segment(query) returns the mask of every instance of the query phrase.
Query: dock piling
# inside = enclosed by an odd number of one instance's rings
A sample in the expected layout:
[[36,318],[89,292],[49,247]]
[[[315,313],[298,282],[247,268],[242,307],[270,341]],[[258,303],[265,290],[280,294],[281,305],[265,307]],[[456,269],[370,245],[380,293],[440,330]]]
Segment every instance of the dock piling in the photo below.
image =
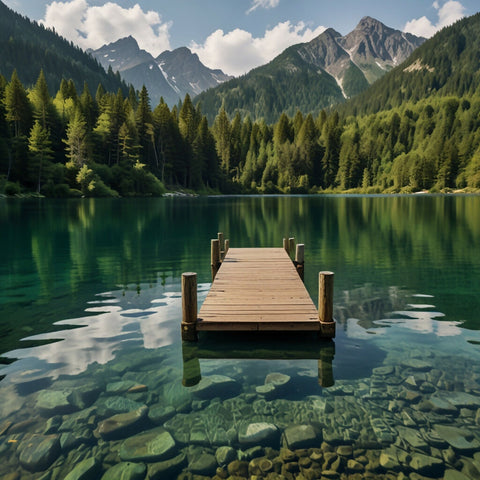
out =
[[220,231],[217,235],[217,236],[219,243],[219,255],[220,263],[223,259],[225,254],[224,249],[224,234],[221,232]]
[[212,239],[211,242],[211,263],[212,279],[212,283],[219,269],[221,264],[220,251],[220,243],[218,239]]
[[334,280],[334,273],[329,271],[323,271],[319,273],[319,299],[318,312],[320,324],[320,331],[322,336],[333,338],[335,335],[335,323],[333,317],[333,302]]
[[335,382],[334,381],[332,362],[334,357],[335,351],[335,345],[332,341],[330,345],[325,345],[322,349],[320,353],[320,357],[318,360],[318,384],[324,388],[327,388],[333,386]]
[[283,238],[283,246],[284,250],[288,253],[287,254],[291,253],[289,251],[289,243],[287,238]]
[[197,319],[197,274],[192,272],[187,272],[182,274],[182,340],[189,341],[197,341],[197,333],[196,329]]
[[288,242],[289,246],[288,251],[290,255],[291,256],[295,254],[295,239],[296,238],[292,237],[288,239]]
[[304,281],[304,244],[297,244],[296,246],[295,261],[294,263],[296,267],[298,273],[302,281]]
[[226,255],[229,249],[229,239],[225,239],[224,253],[224,257]]

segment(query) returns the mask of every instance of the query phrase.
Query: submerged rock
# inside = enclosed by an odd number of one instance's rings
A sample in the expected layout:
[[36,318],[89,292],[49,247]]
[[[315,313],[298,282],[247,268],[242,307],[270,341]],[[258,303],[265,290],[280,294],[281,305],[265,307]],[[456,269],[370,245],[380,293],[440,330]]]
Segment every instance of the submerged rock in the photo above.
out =
[[101,462],[97,459],[95,457],[91,457],[84,460],[77,464],[69,474],[65,478],[65,480],[92,480],[98,478],[101,468]]
[[402,361],[401,365],[404,367],[409,368],[413,370],[420,371],[427,371],[432,369],[433,368],[432,364],[423,360],[415,358],[411,358],[403,361]]
[[44,390],[39,393],[37,398],[36,407],[43,415],[51,416],[71,413],[79,409],[71,402],[72,396],[71,391],[61,390]]
[[[142,463],[121,462],[107,470],[101,478],[101,480],[144,480],[146,475],[147,469],[146,465]],[[157,478],[162,478],[160,477],[154,477]]]
[[416,449],[424,450],[428,450],[428,445],[419,433],[419,432],[411,428],[400,426],[396,427],[400,437],[408,443],[412,447]]
[[390,365],[384,365],[386,366],[376,367],[373,370],[373,374],[381,376],[392,375],[394,372],[394,367]]
[[19,461],[21,465],[27,470],[34,472],[42,471],[48,468],[57,458],[61,452],[59,438],[57,435],[38,435],[35,434],[24,437],[19,447],[20,451]]
[[293,450],[295,449],[306,448],[315,446],[318,441],[317,437],[317,433],[312,425],[294,425],[287,428],[284,432],[284,436],[285,442],[288,448]]
[[253,423],[243,426],[239,432],[239,440],[240,444],[245,445],[278,446],[280,436],[280,432],[276,425],[263,422]]
[[426,475],[430,477],[434,477],[438,476],[442,474],[444,469],[444,465],[443,460],[422,454],[414,452],[412,456],[411,460],[409,464],[412,469],[417,472],[423,475]]
[[165,406],[161,404],[155,404],[150,407],[148,414],[149,419],[156,425],[161,425],[175,415],[176,411],[172,406]]
[[76,407],[81,410],[86,408],[92,405],[96,400],[100,394],[102,390],[101,386],[92,382],[81,385],[76,386],[73,390],[71,395],[70,402]]
[[469,430],[452,426],[442,425],[436,424],[434,428],[438,435],[442,438],[451,446],[455,449],[461,451],[465,451],[480,450],[480,443]]
[[236,450],[229,446],[222,446],[217,449],[215,455],[218,464],[221,466],[227,465],[233,461],[237,458],[237,454]]
[[87,426],[91,420],[92,416],[95,417],[96,413],[96,407],[90,407],[92,408],[85,409],[67,416],[68,415],[63,416],[63,421],[58,429],[61,432],[73,431],[77,431]]
[[240,388],[240,384],[230,377],[222,375],[210,375],[212,376],[205,377],[195,386],[191,388],[191,392],[198,397],[207,399],[216,397],[227,398],[238,395]]
[[98,434],[105,440],[119,439],[137,432],[139,428],[143,425],[145,419],[148,413],[148,406],[143,406],[138,409],[131,412],[119,414],[113,416],[101,422],[98,427]]
[[171,478],[176,478],[176,475],[186,466],[187,462],[187,458],[185,454],[186,453],[182,453],[171,459],[161,462],[154,463],[149,465],[148,470],[148,480],[165,480]]
[[210,454],[204,452],[189,463],[188,469],[194,474],[208,476],[214,475],[217,467],[217,462],[214,456]]
[[124,397],[118,396],[112,396],[114,397],[103,398],[99,400],[96,404],[98,407],[98,412],[100,416],[110,416],[121,413],[126,413],[141,408],[143,404]]
[[158,462],[173,457],[176,452],[176,444],[170,433],[162,428],[158,428],[148,432],[136,435],[125,440],[122,444],[119,451],[119,456],[123,461],[146,462]]
[[265,384],[272,384],[276,386],[277,388],[279,387],[286,386],[289,382],[290,384],[291,377],[288,375],[277,372],[272,372],[267,375],[265,379]]
[[106,384],[106,394],[109,395],[119,395],[127,392],[128,390],[136,385],[136,382],[129,380],[124,380],[122,381],[114,382]]
[[455,470],[446,470],[444,474],[443,480],[471,480],[471,478],[460,472]]
[[448,398],[448,402],[458,408],[480,408],[480,397],[476,396],[463,392],[449,392],[446,398]]

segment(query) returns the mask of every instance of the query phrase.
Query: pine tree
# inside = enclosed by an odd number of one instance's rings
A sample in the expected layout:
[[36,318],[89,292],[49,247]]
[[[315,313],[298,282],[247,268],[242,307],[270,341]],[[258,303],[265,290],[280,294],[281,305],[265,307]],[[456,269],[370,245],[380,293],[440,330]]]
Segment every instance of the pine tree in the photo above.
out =
[[90,92],[87,82],[84,82],[84,88],[79,100],[82,113],[86,123],[86,127],[88,131],[91,131],[94,127],[97,115],[97,107],[95,102]]
[[25,135],[30,131],[32,119],[32,108],[25,90],[17,75],[17,71],[15,69],[12,74],[10,82],[5,86],[5,98],[6,120],[12,123],[14,137]]
[[40,120],[36,120],[34,125],[30,133],[29,142],[29,149],[32,155],[32,161],[30,170],[36,178],[37,192],[40,193],[44,171],[45,163],[53,158],[53,152],[51,147],[50,134],[42,125]]
[[186,175],[187,167],[183,153],[183,139],[180,133],[176,117],[169,109],[167,104],[162,99],[159,104],[155,109],[153,113],[153,117],[156,139],[156,149],[158,153],[160,174],[160,179],[164,184],[166,180],[171,184],[177,182]]
[[64,142],[66,145],[67,157],[76,168],[80,169],[88,161],[87,125],[79,108],[77,108],[71,120],[69,121],[66,134],[67,138]]
[[213,134],[215,138],[217,153],[221,163],[221,167],[225,174],[229,177],[231,165],[230,164],[231,160],[232,136],[231,125],[229,119],[223,105],[213,123]]
[[38,79],[30,95],[30,99],[32,103],[33,107],[34,119],[39,121],[44,130],[55,127],[55,123],[53,103],[48,90],[48,87],[43,70],[41,70]]
[[338,112],[334,112],[325,123],[322,134],[325,144],[325,152],[322,161],[322,180],[321,187],[328,188],[334,186],[339,162],[339,157],[341,145],[341,136],[342,130],[340,124]]
[[154,142],[153,121],[148,92],[144,84],[139,97],[138,106],[135,113],[135,122],[138,135],[140,150],[140,160],[150,167],[156,168],[156,162],[154,158],[155,154],[152,148]]

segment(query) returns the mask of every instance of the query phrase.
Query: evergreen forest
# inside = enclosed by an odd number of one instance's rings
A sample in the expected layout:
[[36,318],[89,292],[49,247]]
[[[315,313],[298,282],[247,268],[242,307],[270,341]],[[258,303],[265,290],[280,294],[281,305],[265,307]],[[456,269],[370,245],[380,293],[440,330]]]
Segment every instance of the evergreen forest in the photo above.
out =
[[238,113],[230,120],[223,107],[210,127],[199,105],[194,106],[189,96],[171,110],[163,100],[152,109],[146,87],[136,93],[132,87],[125,97],[121,89],[115,94],[106,92],[100,84],[93,96],[87,84],[78,93],[73,82],[63,80],[55,96],[51,96],[42,70],[34,87],[25,90],[15,71],[9,81],[0,76],[0,161],[1,189],[8,195],[31,192],[53,197],[76,196],[115,196],[162,195],[166,187],[209,193],[310,193],[336,191],[379,192],[447,191],[458,189],[480,189],[480,96],[469,94],[462,96],[432,96],[417,102],[404,102],[398,107],[364,116],[341,115],[336,111],[321,111],[318,116],[304,115],[298,111],[292,118],[283,113],[275,124],[269,125],[262,120],[254,122]]

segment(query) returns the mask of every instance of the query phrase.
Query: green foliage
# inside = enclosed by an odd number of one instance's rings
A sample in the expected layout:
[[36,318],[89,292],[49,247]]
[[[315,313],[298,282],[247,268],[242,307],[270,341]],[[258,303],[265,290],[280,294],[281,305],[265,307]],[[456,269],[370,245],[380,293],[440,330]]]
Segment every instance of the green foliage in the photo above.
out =
[[[317,113],[322,109],[344,101],[344,97],[340,88],[334,78],[324,71],[319,75],[318,68],[304,62],[298,52],[296,47],[290,47],[268,64],[253,70],[243,77],[236,78],[222,84],[215,88],[203,92],[195,98],[195,103],[200,105],[211,123],[222,106],[230,117],[239,112],[242,117],[250,116],[255,120],[263,119],[269,123],[275,123],[282,113],[292,116],[299,110],[305,113]],[[350,85],[356,81],[352,77]]]
[[13,196],[19,194],[20,194],[21,190],[20,185],[17,183],[10,182],[6,182],[4,188],[4,193],[9,196]]

